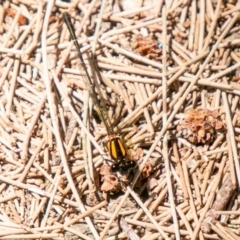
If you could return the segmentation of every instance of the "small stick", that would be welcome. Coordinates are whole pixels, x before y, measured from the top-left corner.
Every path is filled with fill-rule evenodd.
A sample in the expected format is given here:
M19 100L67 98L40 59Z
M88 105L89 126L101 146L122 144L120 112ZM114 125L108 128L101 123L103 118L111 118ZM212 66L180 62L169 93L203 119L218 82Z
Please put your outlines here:
M237 64L233 65L230 67L229 67L226 69L208 78L202 79L200 80L211 81L215 81L222 77L227 75L227 74L232 72L240 67L240 63L238 62Z
M240 6L236 6L238 5L235 6L231 9L227 11L225 11L221 13L221 17L224 17L233 13L240 10Z
M76 235L80 237L80 239L91 240L93 239L89 237L81 233L81 232L69 227L63 226L63 229L74 234L75 235Z
M154 133L154 129L152 124L151 119L149 115L149 113L145 107L143 110L143 111L147 124L147 126L149 130L149 132L153 134ZM139 84L136 83L134 84L137 89L136 88L136 92L135 97L139 104L139 105L143 103L142 102L145 102L143 101L142 101L141 90L139 88Z
M20 181L18 182L23 182L29 172L29 171L32 166L33 162L34 162L36 157L39 153L45 142L45 139L43 138L40 143L39 143L37 148L35 150L33 154L27 163L21 176L18 180Z
M36 162L34 162L33 165L36 169L40 171L46 179L47 180L54 185L54 179L45 171L47 170L45 170ZM64 190L59 186L58 185L58 190L63 194L64 194Z
M41 227L45 227L46 223L47 223L47 219L49 216L50 210L51 210L54 199L55 194L56 196L57 189L59 185L60 177L59 178L60 171L58 171L55 176L54 183L54 187L51 192L51 196L47 204L44 216L41 223Z
M66 141L67 139L66 143L68 144L66 149L67 153L70 153L70 151L76 139L78 132L79 129L76 127L74 127L72 131L72 134L69 140L67 138ZM76 123L77 123L74 118L74 126L75 124Z
M88 216L93 213L97 210L104 207L104 205L105 207L107 203L106 201L102 201L102 202L91 208L89 208L86 210L87 211L74 218L64 224L64 226L69 226L74 224L80 220L81 219L86 218L84 217Z
M129 192L134 199L142 209L148 217L151 222L152 222L155 227L164 238L165 239L169 240L168 236L166 234L153 217L152 215L144 205L142 202L132 189L128 186L127 188Z
M232 18L230 17L228 18L226 18L225 21L221 26L220 31L224 31L229 24Z
M13 21L11 24L10 30L9 28L7 32L7 33L4 39L6 40L2 43L2 45L4 48L7 44L8 43L10 42L9 38L13 35L13 32L17 24L21 11L19 8L18 11L17 11Z
M20 64L20 60L19 59L15 59L14 66L13 74L11 84L10 90L8 98L8 103L6 107L6 112L8 115L10 111L12 106L14 92L16 87L17 77L19 69Z
M184 193L184 197L185 199L189 199L189 195L187 190L185 181L182 167L179 156L177 147L177 143L175 141L173 144L173 152L175 159L176 157L177 163L177 167L178 173L180 177L181 182L181 186Z
M36 15L36 24L34 28L34 33L33 38L30 45L28 46L26 50L26 54L31 55L32 52L36 47L38 43L39 39L39 33L41 30L41 26L43 14L43 4L44 3L40 2L39 1Z
M237 186L235 171L234 166L233 152L232 151L231 142L229 134L227 134L227 138L228 152L229 163L230 167L229 165L231 179L232 183L233 186Z
M198 48L198 52L201 52L203 48L203 44L205 28L205 0L200 0L200 4L199 11L200 9L199 20L199 31Z
M153 214L158 208L160 204L164 201L164 197L165 198L168 191L168 189L166 185L165 187L161 189L161 193L159 194L157 198L152 204L149 208L149 212ZM156 217L155 220L159 220L164 216L160 215ZM147 221L147 217L145 217L144 216L143 221ZM134 217L133 219L138 219ZM163 182L166 183L166 181ZM171 210L168 211L171 212Z
M0 80L0 86L2 89L2 86L8 75L10 70L11 69L14 62L13 58L12 60L11 58L8 63L6 68L5 69L3 74Z
M0 32L2 35L3 31L3 26L2 28L4 13L4 8L3 3L0 7Z
M150 66L156 67L162 69L162 64L159 63L149 59L145 57L143 57L139 55L128 51L120 47L105 40L99 39L99 42L103 45L108 47L116 51L117 52L127 56L147 65L152 65ZM171 69L173 68L168 68Z
M209 149L211 150L209 151L204 152L205 155L208 155L209 152L213 152L210 154L214 154L214 151L216 151L224 149L225 148L217 149L216 149L222 142L225 137L224 134L220 134ZM217 150L214 150L215 149Z
M129 226L125 220L122 216L119 216L118 221L118 222L120 229L122 229L125 234L127 235L128 239L133 240L140 240L140 239L130 226Z
M13 99L15 106L16 104L18 118L21 124L24 124L25 123L25 119L24 118L22 106L17 99L18 98L13 97L15 98ZM24 128L24 132L26 131Z
M189 50L193 51L193 43L195 35L194 32L195 32L196 20L196 10L197 12L196 0L193 0L191 3L191 19L190 30L188 42L188 46Z
M6 48L1 46L0 48L0 52L3 53L7 53L11 54L20 55L20 56L25 54L27 53L23 50L21 50L10 48ZM13 60L12 58L11 60Z
M216 26L219 16L221 8L221 1L219 0L217 3L217 5L215 13L213 16L213 20L211 25L206 39L204 44L203 51L205 51L208 47L212 37L214 33L214 30Z
M199 186L196 173L193 173L192 176L192 178L195 190L195 196L200 207L201 205L202 207L202 201L200 192L199 187Z
M50 118L46 119L46 120L48 124L46 125L48 126L47 133L47 141L49 150L53 150L53 137L54 129L52 127L52 122Z
M136 66L129 66L117 62L117 64L116 66L114 61L113 63L112 61L102 57L98 57L97 60L101 60L103 62L98 62L98 66L105 69L117 71L122 72L120 73L124 72L128 73L141 75L145 77L148 76L150 77L161 78L163 74L158 72L159 71L153 71L156 69L150 70L143 70Z
M174 45L180 50L181 50L182 53L187 54L183 56L185 57L183 58L185 58L188 59L187 61L188 61L190 60L185 56L187 55L189 57L193 60L193 58L194 60L196 56L194 55L196 54L194 54L188 50L183 46L175 40L174 39L172 40L173 44Z
M187 230L188 230L188 234L189 234L191 238L193 234L193 231L190 224L188 219L187 218L185 214L184 216L184 213L179 206L177 207L176 208L176 209L181 219L180 221L182 221L184 225L185 225ZM180 223L179 224L180 226Z
M32 131L39 117L40 112L43 107L46 100L46 95L44 95L41 100L38 108L35 110L35 114L32 119L31 123L28 127L28 132L27 130L26 136L24 142L22 146L22 158L23 160L27 158L28 153L28 149L29 143L32 133Z
M19 49L22 45L26 39L29 35L30 31L32 31L33 25L35 24L37 17L38 16L35 16L25 30L21 35L20 37L13 47L15 49Z
M93 41L92 46L92 52L94 56L95 54L96 47L97 41L97 40L99 37L99 32L102 21L102 18L104 11L106 3L106 0L102 0L101 3L101 7L100 12L98 16L98 19L94 33Z
M123 121L119 123L118 127L121 129L125 127L124 126L129 124L129 121L133 120L137 113L140 113L138 112L143 110L142 109L146 106L151 103L151 101L155 99L162 91L162 90L160 87L158 90L147 99L146 100L145 102L138 107L126 117Z
M183 170L186 184L187 190L188 188L189 196L189 202L193 216L194 221L197 226L199 220L197 214L196 207L193 200L192 192L189 190L191 189L190 186L189 176L186 163L184 162L186 161L182 161ZM199 237L202 238L202 234L201 231ZM193 240L194 235L193 233L192 238Z
M193 48L194 52L199 52L201 51L198 51L199 43L199 34L200 28L199 23L200 19L199 19L200 17L198 13L196 16L196 20L194 30L194 46L193 44L194 50Z
M233 158L235 167L236 175L238 183L240 183L240 167L238 159L237 144L235 138L234 130L233 128L231 115L229 107L227 98L227 94L224 92L222 92L222 97L223 101L224 109L226 116L227 127L230 140L231 146L229 150L230 151L232 151ZM235 176L235 172L231 172L231 176L232 175ZM231 171L233 170L232 167L230 169Z
M120 211L123 205L126 201L130 193L128 189L125 193L126 194L122 197L121 201L117 207L109 220L106 224L104 228L101 233L100 238L100 240L102 240L106 234L112 223L117 216L117 215Z
M196 224L192 238L192 239L196 239L198 233L200 229L202 221L204 220L206 214L210 207L215 196L215 192L219 185L220 180L221 182L223 169L224 168L226 161L226 156L225 158L223 157L220 165L218 173L215 178L213 182L213 186L211 189L211 190L210 194L207 195L206 202L198 220L198 223Z
M226 227L224 227L224 229L228 234L229 235L235 240L237 240L239 236L233 232L230 228ZM218 224L218 223L217 222L217 224Z
M143 204L147 207L149 204L149 212L152 214L158 209L159 205L163 202L165 197L166 197L167 191L168 190L166 186L166 181L164 178L159 184L159 186L154 189L153 194L157 193L156 194L158 197L156 199L152 199L152 198L149 199ZM135 215L133 218L135 220L139 219L144 210L140 209ZM146 216L141 220L146 221L147 221L147 216ZM159 218L155 220L158 220L160 219L160 216L157 217Z
M183 25L183 24L186 20L188 12L188 9L189 7L186 3L182 10L182 12L180 18L180 24ZM179 6L174 7L176 8Z
M135 15L142 12L147 11L153 8L155 8L155 5L147 5L147 6L136 8L128 10L123 11L116 13L115 13L110 17L125 17L129 15L133 15L133 14Z
M221 235L221 239L228 240L234 240L234 238L233 238L227 234L226 233L220 226L220 224L217 225L219 226L215 226L214 224L211 224L211 226L212 230L218 234L220 237Z
M207 8L206 12L209 19L212 20L212 19L214 15L213 6L212 7L212 2L207 2L206 5L206 10Z
M179 48L173 41L172 48L174 51L174 52L178 54L178 56L182 57L185 61L190 61L191 59L183 52L182 48ZM179 65L181 66L184 64Z
M90 143L86 137L86 135L83 131L81 135L82 138L83 156L84 161L85 169L86 176L89 189L91 192L93 189L93 184L92 182L94 178L93 177L93 171L92 164L93 166L92 158L92 154L91 147ZM86 127L87 126L88 112L88 106L89 92L85 91L84 96L85 94L84 100L85 98L83 109L83 123Z
M159 86L161 83L161 82L162 81L158 80L147 78L144 77L144 78L126 75L125 76L114 74L106 74L108 75L103 74L103 76L106 80L107 78L116 80L121 81L129 81L134 83L135 82L142 83L146 83L155 85ZM114 91L117 93L118 93L119 89L118 91Z
M17 193L11 193L13 194L6 195L3 197L1 197L0 202L1 203L3 203L14 199L18 197L16 194Z
M140 227L149 228L154 230L156 229L154 225L150 223L146 222L139 221L130 219L131 218L125 218L126 222L130 224L133 224ZM162 226L160 227L166 232L170 234L171 233L175 234L174 233L174 229L173 226L168 227ZM180 234L183 235L187 235L189 234L188 231L184 230L180 230ZM148 237L147 239L149 239Z
M22 222L22 219L21 218L16 210L16 209L12 202L10 201L7 202L7 203L11 211L11 214L13 214L14 223L15 222L19 224L23 223ZM5 192L3 192L3 196L5 196L8 194Z
M154 13L153 18L157 18L155 17L159 16L160 12L161 14L161 9L164 3L164 1L162 0L160 0L154 3L155 15Z
M39 97L39 91L37 91L35 87L32 85L31 85L26 81L19 77L17 77L17 82L19 83L35 95L36 95L38 99ZM14 75L11 76L14 77Z
M214 165L214 161L213 160L209 162L208 165L203 174L204 176L203 182L201 188L201 195L204 195L208 184L208 180L209 180L212 169Z
M205 57L206 57L207 54L209 54L209 51L204 51L206 52L201 53L197 56L191 59L187 62L183 63L183 65L173 68L168 67L168 73L167 71L166 76L172 75L173 74L177 72L181 72L181 69L185 69L185 67L189 66L194 63L197 62ZM162 77L162 74L160 73L158 73L154 71L149 76L153 75L151 76ZM125 71L127 70L123 70L121 71ZM147 71L146 74L148 74ZM184 74L187 75L187 73ZM192 74L191 76L193 76ZM101 67L101 64L100 65ZM145 76L145 73L144 74Z
M144 27L157 23L162 22L162 18L157 18L146 22L141 23L130 26L116 30L115 29L107 32L108 33L103 34L100 41L100 38L99 40L100 42L104 42L107 40L104 40L112 36L117 35L124 33L130 32L130 31Z
M9 231L9 234L8 232L4 232L4 235L6 235L6 238L4 237L1 238L4 239L10 239L8 240L14 239L12 240L19 239L33 239L37 239L41 238L52 239L56 238L63 237L61 234L57 233L39 233L27 234L27 231L25 230L18 230L14 231Z
M144 204L146 207L150 206L149 208L149 212L152 213L154 212L159 205L163 200L167 192L166 184L166 180L162 178L158 183L158 186L152 191L153 196L155 195L159 196L155 200L151 197L144 202ZM143 212L142 208L141 210L140 208L134 216L133 219L136 220L140 218ZM147 220L145 216L143 219L143 221ZM162 192L159 194L160 190Z
M25 89L16 89L15 92L16 95L22 99L24 99L30 103L34 104L32 105L37 105L39 101L39 98L35 95L32 94ZM10 112L9 113L10 115Z

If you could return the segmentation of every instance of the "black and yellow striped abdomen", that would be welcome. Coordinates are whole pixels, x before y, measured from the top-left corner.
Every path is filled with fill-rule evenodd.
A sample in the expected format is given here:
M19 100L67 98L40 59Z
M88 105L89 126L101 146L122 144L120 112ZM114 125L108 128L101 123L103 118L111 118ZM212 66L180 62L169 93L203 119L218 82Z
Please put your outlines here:
M127 153L123 143L120 137L115 136L108 140L106 144L106 145L112 159L117 160L123 160L126 156Z

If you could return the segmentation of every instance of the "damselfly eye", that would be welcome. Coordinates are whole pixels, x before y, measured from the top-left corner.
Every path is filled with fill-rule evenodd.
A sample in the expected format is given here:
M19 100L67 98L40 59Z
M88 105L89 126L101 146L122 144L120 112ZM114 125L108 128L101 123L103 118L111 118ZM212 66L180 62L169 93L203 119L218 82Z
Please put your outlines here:
M130 168L134 168L136 166L136 162L134 161L129 161L129 166Z
M111 167L112 172L117 172L119 169L119 165L117 164L113 164Z

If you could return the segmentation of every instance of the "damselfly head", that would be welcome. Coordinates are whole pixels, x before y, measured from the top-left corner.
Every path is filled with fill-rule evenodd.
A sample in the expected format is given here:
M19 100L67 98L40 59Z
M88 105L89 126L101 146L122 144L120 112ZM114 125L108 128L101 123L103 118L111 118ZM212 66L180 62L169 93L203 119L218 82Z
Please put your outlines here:
M118 172L122 175L128 175L133 169L134 168L136 167L136 162L134 161L129 161L125 159L121 161L120 161L117 163L116 163L111 166L111 170L114 172Z

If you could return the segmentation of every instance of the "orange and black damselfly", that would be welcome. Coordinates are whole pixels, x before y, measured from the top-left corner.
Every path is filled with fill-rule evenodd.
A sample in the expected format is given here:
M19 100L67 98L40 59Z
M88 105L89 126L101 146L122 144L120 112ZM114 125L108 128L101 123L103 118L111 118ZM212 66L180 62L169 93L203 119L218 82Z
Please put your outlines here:
M74 44L77 51L78 56L80 60L80 68L83 73L83 77L85 74L85 84L86 84L94 103L94 107L99 117L103 122L106 128L109 139L107 142L106 146L110 154L111 158L118 162L112 166L113 171L119 171L123 173L127 172L129 167L133 167L135 164L135 162L126 160L127 152L121 138L114 133L114 130L105 107L104 103L98 99L96 89L95 91L95 86L97 83L94 78L92 81L89 73L81 52L80 49L71 19L70 15L64 11L63 16L63 20L67 26ZM93 77L96 78L96 74L95 72L99 73L98 70L93 69L97 67L93 60L88 55L88 59L92 68ZM101 98L100 90L98 94Z

